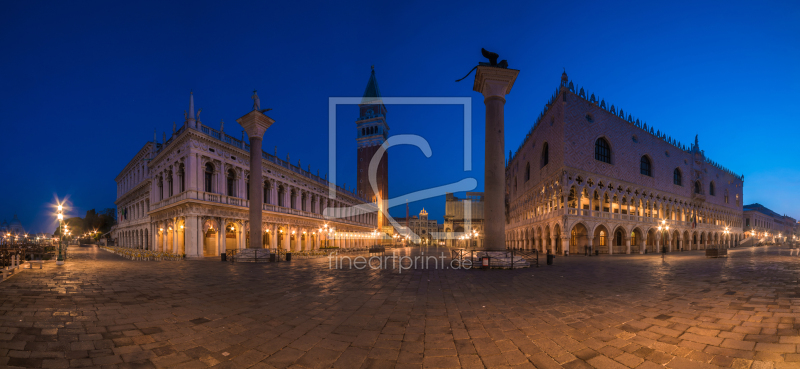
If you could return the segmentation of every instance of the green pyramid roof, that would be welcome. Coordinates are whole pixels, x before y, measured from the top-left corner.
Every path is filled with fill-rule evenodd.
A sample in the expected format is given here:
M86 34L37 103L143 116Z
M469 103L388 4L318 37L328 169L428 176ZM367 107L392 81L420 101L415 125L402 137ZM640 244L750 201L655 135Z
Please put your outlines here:
M375 74L374 67L373 67L370 78L367 85L361 102L362 104L371 102L376 101L381 101L382 96L379 89Z

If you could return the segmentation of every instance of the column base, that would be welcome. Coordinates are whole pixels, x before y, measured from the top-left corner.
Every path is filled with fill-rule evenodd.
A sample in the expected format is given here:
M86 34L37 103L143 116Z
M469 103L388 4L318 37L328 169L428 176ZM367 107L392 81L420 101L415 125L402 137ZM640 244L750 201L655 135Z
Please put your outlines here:
M270 261L270 250L266 249L251 249L242 249L233 257L235 262L258 262L258 263Z

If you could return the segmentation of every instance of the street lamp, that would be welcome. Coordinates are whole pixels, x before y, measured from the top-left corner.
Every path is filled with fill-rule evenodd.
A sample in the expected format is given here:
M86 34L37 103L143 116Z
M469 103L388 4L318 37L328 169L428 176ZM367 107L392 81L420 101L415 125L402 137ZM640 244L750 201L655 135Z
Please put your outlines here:
M65 229L63 225L63 208L60 203L57 207L57 218L59 222L59 239L58 254L56 264L59 265L64 265L64 260L62 252L62 245L63 233Z

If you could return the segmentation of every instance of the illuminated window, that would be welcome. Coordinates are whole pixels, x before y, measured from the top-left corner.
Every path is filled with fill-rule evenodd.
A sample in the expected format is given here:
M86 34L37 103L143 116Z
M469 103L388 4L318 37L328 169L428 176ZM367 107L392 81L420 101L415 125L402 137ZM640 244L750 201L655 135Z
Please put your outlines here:
M600 231L599 244L601 246L606 246L606 235L604 231Z
M638 245L638 243L637 236L635 232L631 232L631 244L634 245Z

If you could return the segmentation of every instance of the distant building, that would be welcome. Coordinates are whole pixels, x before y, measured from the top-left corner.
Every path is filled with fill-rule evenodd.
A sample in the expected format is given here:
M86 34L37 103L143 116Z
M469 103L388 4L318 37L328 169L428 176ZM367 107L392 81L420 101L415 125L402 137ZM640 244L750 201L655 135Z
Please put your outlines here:
M786 215L781 215L773 211L758 203L743 206L744 232L750 236L754 236L761 240L777 241L780 237L781 242L791 238L797 233L797 221L793 218Z
M412 216L408 218L394 218L397 223L402 225L398 230L398 235L409 235L409 241L418 245L434 245L437 238L438 238L439 226L438 221L429 219L427 211L424 208L420 211L419 216ZM406 228L405 224L409 226Z
M0 234L4 237L23 237L27 234L16 214L15 215L10 223L4 220L0 225Z
M451 247L468 248L478 248L483 247L484 241L484 196L482 192L466 192L465 198L459 198L450 192L446 194L445 214L443 228L444 237L446 246Z

